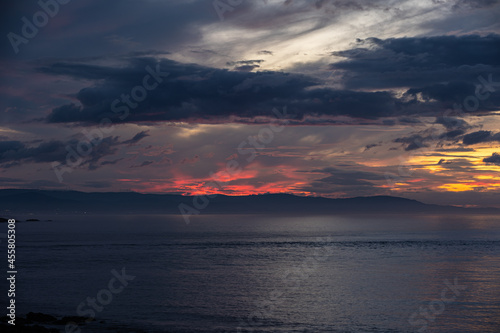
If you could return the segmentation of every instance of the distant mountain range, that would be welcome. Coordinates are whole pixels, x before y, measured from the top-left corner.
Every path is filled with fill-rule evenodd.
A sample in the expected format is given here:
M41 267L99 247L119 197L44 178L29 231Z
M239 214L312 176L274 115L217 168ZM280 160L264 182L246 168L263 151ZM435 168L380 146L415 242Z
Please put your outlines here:
M391 214L444 213L467 214L500 214L500 209L492 208L466 208L425 204L415 200L389 196L360 197L341 199L331 199L319 197L304 197L286 194L271 194L244 196L232 196L218 195L205 201L201 200L195 200L195 197L169 194L142 194L134 192L94 192L31 190L8 189L0 191L0 217L14 213L105 213L180 214L179 205L192 213L197 211L201 214L279 214L283 215L294 214L307 214L311 215L330 214Z

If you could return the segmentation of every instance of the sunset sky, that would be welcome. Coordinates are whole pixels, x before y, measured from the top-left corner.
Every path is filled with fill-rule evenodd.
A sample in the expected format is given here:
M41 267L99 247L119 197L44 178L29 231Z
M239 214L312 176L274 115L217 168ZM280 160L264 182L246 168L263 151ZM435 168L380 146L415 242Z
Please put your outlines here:
M173 0L69 1L42 0L43 7L35 1L9 1L1 3L3 42L1 50L0 127L0 188L25 188L90 191L127 191L186 194L221 193L231 195L278 193L332 197L391 195L415 199L428 203L500 207L500 4L495 0L375 0L371 1L325 0Z

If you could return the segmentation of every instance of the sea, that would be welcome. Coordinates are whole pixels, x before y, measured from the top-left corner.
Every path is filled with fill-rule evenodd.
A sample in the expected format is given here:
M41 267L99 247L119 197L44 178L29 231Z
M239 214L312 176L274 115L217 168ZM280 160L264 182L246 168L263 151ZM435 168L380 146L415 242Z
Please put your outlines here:
M415 216L411 215L359 216L194 215L188 225L180 215L80 215L31 216L41 221L16 222L16 314L23 317L30 311L58 316L84 316L94 321L61 329L69 332L377 332L500 332L500 216ZM6 252L6 239L1 239L2 251ZM6 284L3 278L1 294L6 294Z

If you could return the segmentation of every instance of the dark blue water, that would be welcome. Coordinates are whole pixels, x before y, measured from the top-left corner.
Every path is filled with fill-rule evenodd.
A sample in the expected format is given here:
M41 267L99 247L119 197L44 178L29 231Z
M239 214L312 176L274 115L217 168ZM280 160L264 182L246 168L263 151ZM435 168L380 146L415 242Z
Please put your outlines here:
M52 222L17 223L18 313L41 312L60 316L75 315L94 316L97 321L79 327L84 332L422 332L500 332L500 218L496 217L295 217L240 216L199 216L188 226L177 216L51 216ZM114 292L110 292L110 282L115 276L111 270L128 275L125 285L114 278ZM97 299L96 309L87 303L88 297Z

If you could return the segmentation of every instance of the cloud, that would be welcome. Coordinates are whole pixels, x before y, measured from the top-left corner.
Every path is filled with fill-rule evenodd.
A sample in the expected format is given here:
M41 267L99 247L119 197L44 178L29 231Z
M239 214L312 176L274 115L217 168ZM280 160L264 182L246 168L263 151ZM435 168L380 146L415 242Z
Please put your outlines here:
M425 131L420 134L413 134L409 136L398 138L394 140L393 141L393 142L406 144L405 149L405 151L410 151L426 147L428 147L428 144L426 142L430 141L437 138L430 135L423 135Z
M354 171L331 167L326 168L317 170L313 170L312 172L317 172L326 173L330 175L326 177L315 181L319 183L324 183L336 185L349 186L371 186L374 184L369 181L372 180L385 180L384 175L374 173L370 172L360 171Z
M185 158L180 161L180 164L196 164L200 159L198 155L197 155L192 158Z
M451 161L447 161L444 159L440 159L437 164L438 165L449 164L453 163Z
M318 85L318 80L303 75L275 72L246 73L205 67L193 64L183 64L170 60L157 61L151 58L138 58L130 60L128 66L117 68L68 63L57 63L41 68L44 73L96 80L96 84L80 90L76 95L80 105L68 104L53 109L46 120L52 123L62 123L77 122L88 124L99 123L104 117L116 122L174 121L211 122L225 122L231 117L237 117L250 119L261 116L273 118L271 110L293 103L293 110L297 119L302 119L306 116L347 116L358 118L374 119L397 114L403 106L390 92L363 92L327 89L310 89ZM169 74L157 88L149 92L145 100L127 108L126 117L125 112L113 113L111 105L115 101L120 108L128 106L122 97L128 95L132 88L143 82L144 76L148 75L147 66L158 69Z
M488 163L499 165L500 165L500 154L496 153L493 153L492 156L488 157L483 159L483 162Z
M471 145L480 143L496 141L500 141L500 132L495 134L494 135L491 131L487 131L481 130L482 131L478 131L465 135L463 139L463 144L467 145Z
M20 141L4 141L0 143L0 164L4 164L23 161L28 162L45 162L60 161L64 159L68 153L65 149L66 143L59 141L53 141L41 143L40 145L34 147L30 147Z
M149 136L148 131L143 131L138 133L137 133L133 138L122 142L123 144L127 144L131 145L137 143L144 138Z
M411 88L406 92L410 96L420 93L427 99L435 99L442 102L461 101L469 95L474 95L478 75L492 74L496 78L500 77L500 35L492 34L487 36L470 35L458 36L413 37L380 39L376 38L358 39L356 48L331 53L340 61L331 64L331 69L343 71L343 83L348 89L371 88L383 89L398 88ZM499 105L500 98L498 92L494 94L495 106Z
M272 71L252 72L265 61L261 59L243 60L228 63L234 70L221 69L193 64L183 64L170 59L147 57L127 57L124 65L118 66L71 62L54 62L38 69L45 74L90 80L95 83L75 93L78 102L64 105L52 109L46 120L52 123L67 123L96 124L106 117L117 123L164 122L174 122L221 123L229 121L251 122L256 117L269 117L272 109L290 105L298 120L302 120L306 117L321 118L327 123L335 117L344 116L363 119L376 119L397 116L407 120L414 116L440 116L444 110L463 103L466 98L477 94L480 74L487 81L491 76L494 87L500 75L500 35L490 35L483 37L472 35L468 36L447 36L381 39L373 38L358 41L360 47L332 53L338 57L348 58L330 65L333 69L341 73L344 89L322 87L323 80L310 76ZM494 90L489 86L480 88L481 98L476 109L481 112L497 110L500 106L500 89ZM144 99L134 99L132 89L143 84L144 77L151 74L146 68L166 73L154 90L147 91ZM445 126L450 127L450 122L455 122L454 129L465 129L466 123L455 118L437 120ZM389 90L394 88L405 89L403 95L397 95ZM366 91L366 89L387 89L380 91Z
M228 67L229 66L246 65L250 65L259 67L259 63L260 64L264 62L264 60L260 59L256 60L244 60L233 62L227 62Z
M0 167L5 169L20 165L20 163L43 163L58 162L64 164L68 163L68 155L72 159L81 158L81 162L77 166L82 167L86 166L90 170L94 170L102 166L115 164L123 159L118 159L111 161L100 161L105 157L113 155L118 151L118 146L125 145L135 144L145 137L149 136L146 130L138 133L131 139L123 141L119 141L119 137L105 137L96 144L92 144L84 137L78 135L66 141L54 140L46 142L42 142L37 145L33 146L21 141L0 141Z
M488 7L492 6L498 3L498 0L455 0L455 4L454 2L452 9L472 9Z
M296 189L301 190L306 192L329 196L342 197L347 197L384 194L384 189L378 188L377 183L384 182L386 179L383 173L379 173L360 170L355 170L361 166L349 164L347 165L338 165L335 167L328 167L320 169L315 169L308 171L302 171L308 173L323 173L328 176L311 181L306 185Z
M122 160L123 160L123 158L119 158L111 161L103 161L99 164L102 166L109 165L114 165Z
M335 123L332 118L342 116L361 119L375 119L398 116L406 120L410 116L424 114L440 114L443 108L430 100L424 101L397 98L393 93L386 91L371 92L325 88L318 88L319 79L302 75L270 71L253 73L212 68L193 64L183 64L170 60L163 59L158 61L152 58L132 58L126 67L106 67L94 65L73 63L56 63L39 69L45 73L55 75L64 75L79 79L90 79L96 81L94 85L80 90L76 95L79 105L73 103L54 108L45 120L52 123L70 123L95 124L106 118L118 123L163 122L182 121L204 123L221 123L231 121L251 122L257 117L268 117L269 122L272 109L290 105L297 121L314 118L319 119L318 123ZM140 84L148 73L146 67L155 68L168 75L156 89L147 92L147 97L142 101L131 101L129 96L132 89ZM113 103L123 111L118 112L112 107ZM462 121L456 120L463 128L466 124ZM394 120L389 120L386 125L395 124ZM253 63L260 60L243 61Z
M3 186L9 186L16 185L19 183L24 183L25 181L25 180L18 178L4 177L0 177L0 184Z
M83 187L97 188L95 189L109 188L113 186L113 183L109 181L87 181L82 184Z
M458 148L440 148L434 150L437 152L473 152L476 150L472 148L456 147Z
M147 50L162 43L172 49L176 49L184 43L196 44L202 37L199 27L212 23L218 18L210 9L205 0L179 1L135 1L122 6L117 3L89 0L84 3L60 6L59 14L50 19L50 23L42 29L46 32L37 34L37 43L30 43L22 48L19 54L42 58L56 55L60 57L89 57L97 55L122 53L130 51ZM20 18L41 9L35 2L15 4L15 8L2 11L2 31L21 32L22 22ZM4 47L1 52L12 57L16 54L9 47Z
M43 188L61 188L65 186L65 185L59 182L52 181L46 180L35 180L37 181L33 181L24 185L25 188L38 188L36 189Z
M242 66L238 66L234 67L234 70L238 71L249 72L253 71L255 69L261 67L258 65L240 65Z
M154 163L154 161L146 161L142 162L142 163L138 165L132 166L129 168L138 168L150 165Z
M405 151L410 151L428 147L432 142L438 145L446 141L452 141L456 142L465 133L465 129L458 129L450 130L440 134L432 128L409 135L394 139L393 142L398 143L403 143L405 146Z
M442 135L439 136L439 139L453 139L462 135L465 134L465 131L461 129L456 129L458 130L452 130L442 134Z
M382 145L380 143L378 144L370 144L366 145L364 151L366 151L378 146Z
M437 117L435 123L443 125L445 128L452 131L457 130L465 130L470 128L471 126L464 120L459 118L453 117Z

